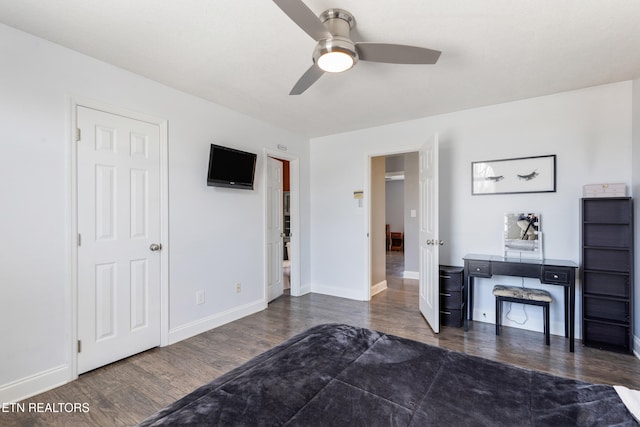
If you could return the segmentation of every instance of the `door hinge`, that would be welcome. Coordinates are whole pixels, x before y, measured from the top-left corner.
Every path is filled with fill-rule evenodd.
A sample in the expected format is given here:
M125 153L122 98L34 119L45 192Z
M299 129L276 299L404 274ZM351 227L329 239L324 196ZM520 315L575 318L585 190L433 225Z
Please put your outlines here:
M77 353L81 353L82 348L81 341L82 340L78 340L77 343Z
M81 245L81 235L82 234L78 233L77 238L77 246L80 247Z
M81 141L81 130L80 128L76 128L75 137L77 142Z

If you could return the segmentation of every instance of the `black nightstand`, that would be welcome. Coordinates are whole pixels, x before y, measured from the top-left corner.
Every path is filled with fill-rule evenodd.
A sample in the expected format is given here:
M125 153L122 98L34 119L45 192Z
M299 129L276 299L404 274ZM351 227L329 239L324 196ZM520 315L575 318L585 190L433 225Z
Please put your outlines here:
M441 265L439 267L439 274L440 280L439 285L440 291L440 321L441 325L448 326L462 327L466 308L464 288L465 283L463 275L464 267Z

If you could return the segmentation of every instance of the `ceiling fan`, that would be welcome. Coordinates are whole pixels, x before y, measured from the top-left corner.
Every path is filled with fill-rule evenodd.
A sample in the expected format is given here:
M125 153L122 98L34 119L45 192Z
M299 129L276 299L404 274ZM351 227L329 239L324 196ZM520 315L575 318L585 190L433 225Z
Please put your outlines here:
M318 17L300 0L273 0L297 25L318 42L313 52L313 64L302 76L291 90L290 95L298 95L304 92L326 72L338 73L349 70L356 64L358 60L376 62L400 64L435 64L442 52L425 48L405 45L379 43L353 42L349 37L350 31L355 25L355 19L352 14L342 9L331 8L325 11Z

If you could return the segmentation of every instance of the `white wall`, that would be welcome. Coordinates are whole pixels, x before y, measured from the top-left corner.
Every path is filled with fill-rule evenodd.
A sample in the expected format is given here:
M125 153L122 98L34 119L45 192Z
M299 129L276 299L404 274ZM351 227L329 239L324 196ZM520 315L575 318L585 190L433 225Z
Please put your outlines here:
M511 211L536 211L542 214L546 257L579 261L579 200L583 184L603 182L631 182L631 81L613 84L378 127L311 140L311 254L313 261L311 272L312 291L344 296L362 297L365 284L363 280L368 241L364 232L367 217L348 200L352 190L364 188L367 181L366 157L399 151L415 151L434 131L440 134L440 238L448 242L441 249L440 261L444 264L461 265L465 253L501 254L503 213ZM470 162L477 161L531 156L557 154L557 192L536 194L471 196ZM486 279L479 281L474 318L481 319L486 312L488 322L494 319L494 300ZM562 334L564 329L561 304L553 304L551 333ZM526 328L542 330L541 314L531 308ZM548 286L557 301L562 301L562 289ZM494 278L504 283L518 278ZM342 245L336 247L333 243L339 236ZM334 170L345 171L338 176Z
M404 180L394 180L385 182L386 189L385 218L386 224L390 224L390 232L404 232Z
M405 237L404 241L405 245L404 259L405 277L412 278L417 278L419 270L419 214L420 210L419 203L419 156L417 152L413 152L404 154L405 177L404 184L404 219ZM415 216L411 216L411 210L415 210Z
M167 120L169 132L169 242L162 242L169 254L169 340L174 341L264 307L264 207L263 182L264 148L275 151L277 144L288 145L287 154L299 156L301 175L301 279L303 287L310 288L308 141L304 138L138 76L0 24L0 172L1 227L0 262L0 337L0 402L9 402L68 380L75 374L70 372L72 348L71 264L71 108L71 99L88 99ZM213 142L259 153L255 192L206 187L206 179L209 145ZM205 305L195 306L195 291L204 288L207 297ZM242 293L236 295L234 285L242 281Z

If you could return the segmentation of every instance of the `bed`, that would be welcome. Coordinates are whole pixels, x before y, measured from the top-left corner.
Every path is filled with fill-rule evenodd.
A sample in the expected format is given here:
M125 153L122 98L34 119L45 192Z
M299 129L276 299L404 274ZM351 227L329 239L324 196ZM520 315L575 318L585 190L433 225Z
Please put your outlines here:
M243 365L206 384L143 421L139 426L180 425L313 426L317 425L340 426L416 426L435 425L458 426L563 426L636 426L636 422L612 386L592 384L519 368L363 328L340 324L327 324L314 327L257 356Z

